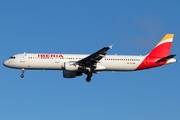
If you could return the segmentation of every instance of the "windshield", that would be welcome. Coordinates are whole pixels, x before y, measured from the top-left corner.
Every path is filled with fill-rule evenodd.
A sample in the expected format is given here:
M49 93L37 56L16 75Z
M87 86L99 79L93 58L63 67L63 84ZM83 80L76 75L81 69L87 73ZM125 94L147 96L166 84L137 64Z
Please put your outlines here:
M13 56L11 56L10 59L15 59L15 57Z

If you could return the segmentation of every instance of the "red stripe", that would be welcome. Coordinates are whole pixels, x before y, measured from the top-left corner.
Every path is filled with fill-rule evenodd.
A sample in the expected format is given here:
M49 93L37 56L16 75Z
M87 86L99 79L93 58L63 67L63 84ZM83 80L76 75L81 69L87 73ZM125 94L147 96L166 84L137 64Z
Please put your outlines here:
M156 47L150 52L149 56L158 57L165 57L169 55L170 50L172 42L168 42L161 44Z
M167 42L162 44L161 44L157 46L150 52L148 56L146 56L142 63L135 69L138 70L147 69L151 68L161 66L165 64L166 64L167 61L157 63L157 59L158 60L169 55L170 50L172 42Z
M158 57L151 57L147 56L143 61L136 69L137 70L147 69L155 67L161 66L165 64L166 64L167 61L158 63L155 62L158 60L162 58Z

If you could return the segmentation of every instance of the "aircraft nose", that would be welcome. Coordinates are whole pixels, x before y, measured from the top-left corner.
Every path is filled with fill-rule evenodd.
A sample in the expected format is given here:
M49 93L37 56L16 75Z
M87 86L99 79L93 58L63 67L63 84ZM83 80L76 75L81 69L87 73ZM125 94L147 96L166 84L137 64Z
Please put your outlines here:
M7 67L8 65L8 61L7 60L3 62L3 65Z

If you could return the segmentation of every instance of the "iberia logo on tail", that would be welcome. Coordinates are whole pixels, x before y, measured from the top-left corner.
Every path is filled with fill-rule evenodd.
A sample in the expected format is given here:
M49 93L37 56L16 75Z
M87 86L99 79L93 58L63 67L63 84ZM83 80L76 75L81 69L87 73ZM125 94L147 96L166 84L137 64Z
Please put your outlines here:
M174 36L174 34L166 34L162 39L154 48L145 58L142 63L138 66L137 70L139 70L149 68L161 66L169 63L168 60L172 61L174 56L176 55L169 55L172 43Z
M169 55L173 39L174 35L175 34L166 34L163 38L155 47L150 53L149 56L156 57L165 57Z

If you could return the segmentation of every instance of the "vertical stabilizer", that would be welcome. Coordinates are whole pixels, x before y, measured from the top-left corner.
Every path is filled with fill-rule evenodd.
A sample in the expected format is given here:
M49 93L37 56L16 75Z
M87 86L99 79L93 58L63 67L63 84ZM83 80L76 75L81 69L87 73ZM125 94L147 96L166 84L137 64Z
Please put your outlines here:
M149 54L148 56L155 57L165 57L169 55L173 39L174 35L175 34L166 34L162 39L154 48Z

